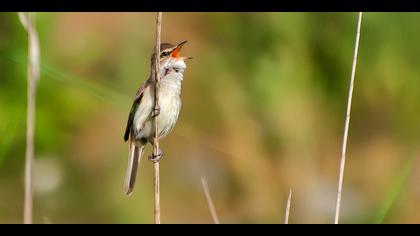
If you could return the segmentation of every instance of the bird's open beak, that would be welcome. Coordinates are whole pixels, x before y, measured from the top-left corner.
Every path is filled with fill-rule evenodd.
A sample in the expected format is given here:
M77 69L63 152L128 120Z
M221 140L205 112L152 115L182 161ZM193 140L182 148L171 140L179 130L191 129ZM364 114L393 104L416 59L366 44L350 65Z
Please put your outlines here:
M184 41L180 43L179 43L172 52L171 55L173 57L177 59L185 60L186 59L192 59L192 57L181 57L180 54L180 50L182 49L183 45L187 43L189 41Z

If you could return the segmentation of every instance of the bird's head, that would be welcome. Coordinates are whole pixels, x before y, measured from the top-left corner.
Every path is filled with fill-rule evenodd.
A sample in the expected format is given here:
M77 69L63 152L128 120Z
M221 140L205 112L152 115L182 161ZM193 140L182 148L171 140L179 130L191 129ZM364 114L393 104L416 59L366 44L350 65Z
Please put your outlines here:
M176 45L175 45L168 43L161 43L160 48L160 55L159 59L161 68L166 66L169 64L175 63L186 60L187 59L192 59L192 57L186 57L180 56L180 52L182 48L187 42L188 41L184 41L180 43ZM155 55L156 57L155 51L152 55L151 60L151 64L154 65L155 61Z

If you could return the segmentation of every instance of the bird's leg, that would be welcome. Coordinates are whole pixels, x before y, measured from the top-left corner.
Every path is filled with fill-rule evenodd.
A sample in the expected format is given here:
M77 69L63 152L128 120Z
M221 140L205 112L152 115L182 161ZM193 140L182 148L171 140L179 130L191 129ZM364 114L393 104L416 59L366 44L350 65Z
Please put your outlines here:
M154 85L154 98L153 105L154 103L153 109L151 114L152 118L154 118L160 114L161 107L160 106L159 97L159 93L158 80L155 80Z
M159 115L160 113L160 105L158 104L153 108L152 112L151 116L152 114L152 118L153 118Z
M148 157L149 160L155 163L160 161L163 157L163 151L159 149L157 154L155 155L154 153Z

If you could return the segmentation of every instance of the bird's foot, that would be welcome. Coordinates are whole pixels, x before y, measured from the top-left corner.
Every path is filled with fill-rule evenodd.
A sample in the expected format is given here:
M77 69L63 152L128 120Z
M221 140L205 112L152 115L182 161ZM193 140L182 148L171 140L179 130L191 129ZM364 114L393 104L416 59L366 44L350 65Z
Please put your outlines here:
M153 118L159 115L160 113L160 106L157 106L153 108L152 114L152 118Z
M159 149L157 154L154 154L154 153L147 158L154 163L156 163L160 161L163 157L163 152L160 150Z

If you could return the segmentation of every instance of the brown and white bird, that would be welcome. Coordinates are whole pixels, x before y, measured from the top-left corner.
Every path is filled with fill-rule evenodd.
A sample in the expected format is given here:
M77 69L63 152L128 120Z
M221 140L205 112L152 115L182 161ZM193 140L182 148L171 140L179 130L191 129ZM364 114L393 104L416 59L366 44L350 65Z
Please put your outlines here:
M128 165L125 180L125 192L128 196L132 193L135 183L140 161L144 148L147 143L153 143L154 131L153 123L154 101L154 80L156 56L153 52L151 59L151 73L149 77L137 91L129 116L123 140L128 141L129 147L129 152ZM180 57L180 50L187 41L174 45L164 42L160 46L159 65L160 79L158 91L159 95L159 115L157 116L158 130L159 139L165 137L174 127L178 118L181 106L181 86L183 79L183 75L186 68L185 60L192 57ZM159 150L160 155L152 157L154 161L158 161L162 156L162 152Z

